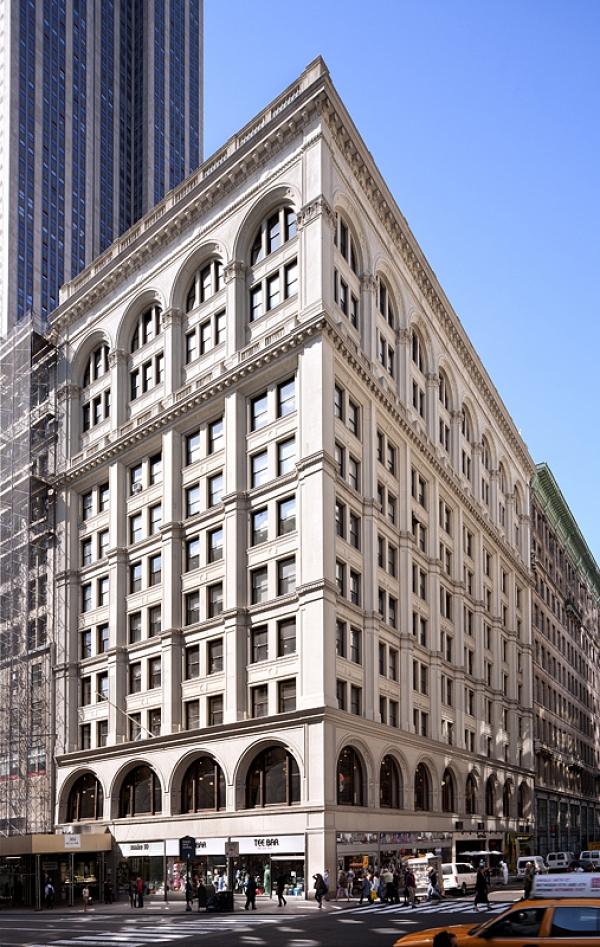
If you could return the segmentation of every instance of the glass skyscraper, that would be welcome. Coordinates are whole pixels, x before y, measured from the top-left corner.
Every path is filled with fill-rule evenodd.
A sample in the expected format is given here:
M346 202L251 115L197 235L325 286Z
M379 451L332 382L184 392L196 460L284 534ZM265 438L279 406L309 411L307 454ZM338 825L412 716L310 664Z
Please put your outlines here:
M203 42L203 0L0 0L0 103L2 130L0 137L0 336L33 312L44 321L57 304L60 284L71 279L202 162Z

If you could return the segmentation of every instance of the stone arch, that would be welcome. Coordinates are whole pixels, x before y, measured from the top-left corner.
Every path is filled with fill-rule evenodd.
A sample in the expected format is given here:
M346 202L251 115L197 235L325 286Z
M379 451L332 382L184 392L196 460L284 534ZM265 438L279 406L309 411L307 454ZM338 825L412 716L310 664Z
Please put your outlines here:
M479 808L479 781L476 772L472 769L467 775L465 781L464 804L465 813L468 815L474 815L478 814Z
M413 776L413 807L415 811L430 812L434 810L434 776L428 762L422 759L416 764Z
M382 756L379 768L379 787L378 804L382 808L404 809L405 785L404 776L400 765L394 753L387 753Z
M447 385L449 396L449 404L447 410L451 412L455 410L458 404L458 389L454 372L452 365L446 357L442 356L438 362L437 371L439 378L444 377Z
M495 774L490 774L485 781L485 815L495 817L497 814L497 786L498 782Z
M361 807L367 807L369 803L369 778L364 756L351 739L346 741L337 755L336 760L336 804L341 805L349 805Z
M75 350L71 358L71 379L74 384L82 386L83 375L89 358L96 347L104 343L108 344L109 354L112 349L112 342L109 333L102 329L97 328L93 330L84 338Z
M260 753L271 747L282 748L294 758L300 775L300 786L302 791L304 776L303 762L297 749L279 737L273 738L266 736L258 739L245 749L234 766L233 779L236 809L244 809L247 777L251 766ZM301 802L303 794L301 790Z
M510 777L505 780L502 792L502 814L504 818L510 818L512 814L514 794L514 785L513 781Z
M152 287L147 287L138 294L126 308L119 322L116 341L116 348L125 352L129 356L131 338L136 319L144 310L154 305L158 305L164 313L165 307L165 300L161 291Z
M440 804L441 811L446 813L458 811L458 781L455 772L451 766L447 766L442 775L440 795L441 805Z
M68 814L69 800L71 792L81 777L88 775L94 777L98 782L102 791L104 800L104 807L106 804L106 788L102 779L91 767L85 767L74 771L69 775L60 788L58 796L58 823L64 823L68 822ZM104 817L100 816L98 822Z
M395 311L396 320L395 327L400 328L406 324L406 320L407 304L403 288L387 256L381 253L375 257L373 270L376 279L383 276L391 296Z
M360 222L363 216L352 198L346 191L340 189L334 194L333 207L337 226L338 215L341 215L348 226L350 232L354 238L358 256L357 265L358 275L374 271L370 254L368 241L364 230Z
M185 313L187 293L194 274L204 264L213 259L218 259L224 268L230 257L225 246L221 241L212 239L201 243L190 252L179 268L172 283L168 304L170 308L177 309Z
M257 229L260 225L262 220L277 208L283 206L293 207L298 212L301 205L301 196L299 190L292 184L280 184L264 193L248 210L237 232L234 242L232 259L236 261L249 262L251 248Z
M171 810L172 814L178 814L179 808L183 779L190 766L199 758L205 756L211 757L220 767L224 775L227 785L231 780L231 775L219 754L215 752L213 747L204 747L196 746L184 754L174 767L170 775L167 776L167 791L171 800Z
M514 486L515 508L515 514L518 516L523 515L525 507L524 506L524 492L520 482L516 482Z
M132 771L140 767L147 767L155 773L159 783L163 800L168 798L163 775L154 763L145 758L137 758L129 760L121 766L112 779L110 790L111 808L110 815L110 819L119 818L120 802L120 797L122 788L124 782Z
M482 468L483 466L483 453L484 446L486 443L489 451L489 458L490 462L489 469L490 473L497 469L498 458L496 441L488 427L482 433L481 439L482 449Z
M426 376L433 371L434 364L432 339L424 319L419 312L412 318L411 318L407 327L412 339L412 333L416 332L420 340L423 356L423 374ZM412 365L412 347L408 354Z
M479 421L476 407L469 397L465 397L462 402L461 409L464 413L465 409L468 413L471 424L471 436L470 443L472 446L480 441L480 434Z

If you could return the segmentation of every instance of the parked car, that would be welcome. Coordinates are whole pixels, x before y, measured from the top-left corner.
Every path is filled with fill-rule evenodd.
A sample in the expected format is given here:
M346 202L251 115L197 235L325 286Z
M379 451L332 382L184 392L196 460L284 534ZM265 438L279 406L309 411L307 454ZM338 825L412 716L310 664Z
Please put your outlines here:
M549 871L562 871L567 870L570 866L571 862L575 860L575 856L573 852L550 852L546 857L546 863Z
M600 850L585 850L580 853L579 858L580 862L585 866L590 865L593 870L600 870Z
M465 895L468 890L474 890L476 882L476 870L470 863L446 863L442 864L442 871L444 886L444 893L459 894Z
M532 855L528 856L522 856L517 859L517 878L521 880L523 879L528 862L532 862L534 866L536 873L546 874L549 871L542 856L538 855Z

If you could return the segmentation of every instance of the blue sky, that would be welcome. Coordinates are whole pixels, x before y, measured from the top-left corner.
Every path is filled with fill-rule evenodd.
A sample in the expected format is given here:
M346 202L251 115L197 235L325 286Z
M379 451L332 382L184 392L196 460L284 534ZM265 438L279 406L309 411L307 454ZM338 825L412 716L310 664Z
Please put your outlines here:
M467 0L295 0L205 0L206 32L206 156L210 154L290 83L317 54L324 56L337 89L520 430L535 461L548 461L591 549L600 563L600 435L599 412L600 304L592 283L600 272L600 7L598 0Z

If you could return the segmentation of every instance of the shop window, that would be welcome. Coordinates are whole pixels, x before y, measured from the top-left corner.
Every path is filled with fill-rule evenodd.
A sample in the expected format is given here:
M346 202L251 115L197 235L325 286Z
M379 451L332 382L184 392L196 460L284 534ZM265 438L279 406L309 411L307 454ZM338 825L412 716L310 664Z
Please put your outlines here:
M269 747L260 753L253 761L249 768L246 783L246 808L254 808L270 805L283 804L290 805L300 802L300 776L298 766L293 756L283 747Z
M211 757L203 756L198 759L188 768L183 779L181 800L182 812L196 812L206 810L219 810L225 808L225 777L220 767Z

